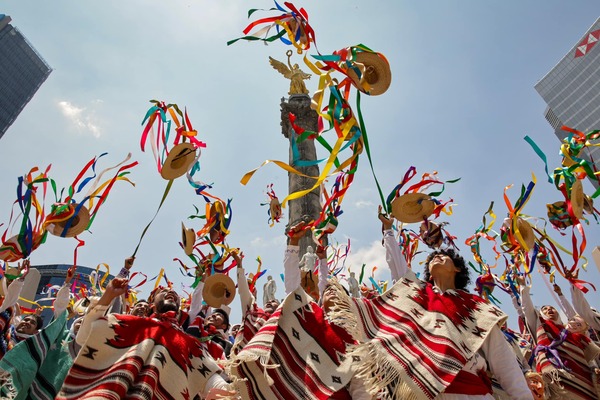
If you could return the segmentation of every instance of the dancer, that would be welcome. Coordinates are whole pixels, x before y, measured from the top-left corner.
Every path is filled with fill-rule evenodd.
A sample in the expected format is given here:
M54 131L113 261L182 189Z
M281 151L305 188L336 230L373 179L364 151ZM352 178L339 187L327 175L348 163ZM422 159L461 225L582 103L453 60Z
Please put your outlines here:
M433 251L427 258L422 280L409 268L394 237L392 229L393 221L380 211L379 218L382 223L386 257L395 285L386 292L372 299L352 299L353 310L358 318L358 326L366 342L353 353L361 356L365 362L361 365L361 374L373 394L383 389L392 398L418 399L425 398L448 399L493 399L491 386L487 375L488 369L512 399L533 399L514 355L500 330L500 324L506 320L506 315L483 299L464 291L470 280L464 260L452 248Z

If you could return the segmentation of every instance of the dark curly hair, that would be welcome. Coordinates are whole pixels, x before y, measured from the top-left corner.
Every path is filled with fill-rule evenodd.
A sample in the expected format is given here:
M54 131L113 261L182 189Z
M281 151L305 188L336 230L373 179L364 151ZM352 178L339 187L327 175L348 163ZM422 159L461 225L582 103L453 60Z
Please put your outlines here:
M469 270L463 257L458 254L453 248L449 248L445 249L441 249L434 251L428 255L425 263L424 278L426 282L431 282L431 275L429 270L429 266L430 262L435 256L440 254L445 255L451 258L455 266L461 270L457 273L455 277L455 287L458 289L466 290L466 287L470 284L471 280L469 273Z

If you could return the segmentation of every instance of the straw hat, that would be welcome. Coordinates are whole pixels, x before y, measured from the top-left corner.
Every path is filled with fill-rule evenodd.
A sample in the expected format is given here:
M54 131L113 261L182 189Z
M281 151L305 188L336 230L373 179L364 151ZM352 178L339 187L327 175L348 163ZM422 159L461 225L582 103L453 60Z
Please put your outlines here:
M288 24L293 36L293 41L297 41L306 47L309 43L308 44L309 41L305 33L305 31L304 24L301 23L299 28L298 25L298 21L294 18L289 21ZM300 35L298 37L297 34L299 31Z
M405 194L394 199L391 204L392 208L391 214L400 221L406 223L411 223L420 222L426 219L433 213L435 206L435 202L428 195L421 193L408 193L410 194Z
M90 222L90 214L88 210L85 206L74 203L68 204L68 211L65 211L58 214L52 213L46 217L46 230L55 236L64 237L74 237L86 230ZM70 226L64 234L63 233L68 223ZM62 215L69 216L64 218L63 219ZM76 214L74 212L78 210Z
M14 262L29 256L29 254L24 254L23 250L18 240L20 236L16 235L3 242L0 246L0 260L3 260L7 262ZM33 245L31 251L35 250L41 244L44 234L38 235L34 233L33 240Z
M566 229L567 227L572 225L571 217L569 215L567 209L566 202L561 201L550 204L547 204L547 214L550 222L558 229Z
M272 220L277 221L281 218L282 214L282 208L278 198L274 197L272 199L271 197L269 208L270 206L270 216Z
M222 308L222 305L229 305L235 297L236 291L235 284L229 276L220 273L216 273L208 277L205 281L202 293L204 301L210 306L214 308Z
M194 230L191 228L186 228L182 221L182 242L185 254L189 256L193 253L194 246L196 237Z
M172 148L163 164L161 171L161 176L167 180L172 180L184 175L188 172L195 160L196 154L196 147L190 143L181 143Z
M579 219L583 218L584 202L584 195L581 180L577 179L573 185L571 189L571 204L574 216Z
M526 251L530 250L534 247L535 241L535 237L533 231L533 229L529 223L525 220L521 218L518 218L517 223L517 228L523 240L522 243L518 238L515 234L515 236L520 244L524 246Z
M361 51L356 54L355 60L351 62L353 68L348 67L347 70L348 75L352 80L357 89L370 95L380 95L386 92L391 83L391 70L388 62L384 55L380 53L365 51ZM361 78L358 77L355 68L359 69L361 73ZM365 82L368 84L368 91L363 86Z
M438 248L442 245L443 241L443 233L440 225L430 221L423 221L421 224L420 231L421 237L425 244L426 244L431 248Z
M594 206L593 199L589 196L585 194L584 195L584 203L583 208L586 213L590 214L594 214Z

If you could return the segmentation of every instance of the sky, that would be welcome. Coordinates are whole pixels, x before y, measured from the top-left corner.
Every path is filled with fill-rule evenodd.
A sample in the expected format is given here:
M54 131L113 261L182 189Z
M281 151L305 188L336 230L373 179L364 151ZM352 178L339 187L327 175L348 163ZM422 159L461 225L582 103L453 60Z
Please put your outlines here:
M2 9L54 70L1 140L0 222L8 223L18 178L35 166L42 168L52 164L50 174L60 187L67 187L89 159L108 151L99 166L105 168L119 163L130 152L139 163L130 176L136 187L118 181L88 232L79 235L85 242L78 255L78 264L92 267L105 262L115 274L132 253L144 228L156 211L167 182L157 173L152 153L140 151L141 123L152 98L186 107L199 139L205 142L198 179L214 184L211 193L223 199L232 198L233 216L228 244L243 249L246 272L255 272L259 255L269 275L280 275L285 244L284 229L286 221L269 228L266 189L270 183L281 200L287 193L287 173L271 164L261 169L245 187L238 183L243 175L267 159L288 160L288 144L280 129L280 100L288 94L289 82L269 66L268 56L284 61L288 47L281 43L239 42L227 47L226 41L239 37L249 22L272 13L258 13L248 20L248 8L272 8L272 1L196 0L166 2L144 0L89 2L12 0L3 2ZM362 43L388 57L393 81L385 95L362 98L362 108L372 153L375 173L386 195L399 183L408 167L415 166L419 174L437 171L441 180L462 179L448 186L442 197L455 199L454 214L442 217L466 259L472 259L464 240L476 231L491 201L500 220L506 215L503 188L514 185L507 193L514 204L521 186L537 176L535 192L523 212L534 217L545 217L546 204L560 200L560 194L546 181L543 164L523 138L528 134L547 155L551 168L560 165L559 142L543 115L545 104L533 87L576 43L599 16L597 0L480 1L329 1L294 2L307 10L321 54ZM378 194L366 157L362 155L356 177L342 204L343 212L332 242L352 243L346 266L357 272L363 263L377 267L379 279L388 277L377 214ZM153 277L162 267L178 289L193 282L181 274L172 258L186 258L179 245L181 221L198 230L201 224L186 219L204 202L183 178L177 180L141 245L133 268ZM75 239L52 237L30 256L32 264L72 263ZM586 227L588 267L579 277L600 285L600 275L590 255L600 231L593 219ZM539 305L553 301L535 272L533 288L534 302ZM516 328L508 295L496 292ZM567 245L570 237L548 228L553 238ZM237 300L233 301L232 322L241 319ZM317 77L305 82L312 94L317 88ZM593 306L600 307L596 293L588 297ZM279 298L284 296L283 282L277 278ZM291 59L308 72L297 54ZM423 253L412 265L419 272ZM584 190L591 195L592 185L584 181ZM153 284L145 284L142 293L150 291ZM565 280L557 279L567 293Z

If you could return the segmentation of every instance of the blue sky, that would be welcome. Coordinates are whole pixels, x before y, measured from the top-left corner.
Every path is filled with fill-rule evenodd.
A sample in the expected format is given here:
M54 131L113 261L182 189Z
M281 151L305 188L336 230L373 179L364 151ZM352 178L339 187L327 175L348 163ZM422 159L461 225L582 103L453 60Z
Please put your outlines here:
M131 151L140 164L130 174L137 187L116 185L89 232L79 236L87 243L79 252L79 264L92 267L107 262L115 273L133 251L141 233L157 207L166 184L154 167L152 154L140 152L141 122L153 98L186 106L200 139L208 144L202 155L199 179L214 183L213 193L222 198L233 198L234 216L228 243L245 251L247 272L257 269L254 259L259 255L271 275L282 273L283 224L268 227L265 188L271 182L281 200L287 189L287 174L271 165L261 169L246 187L238 183L243 174L268 159L287 160L287 143L280 130L279 104L290 84L268 64L268 56L284 60L287 47L280 43L269 44L240 42L227 47L225 42L242 35L248 8L270 8L273 2L231 0L160 2L154 0L86 2L5 1L0 11L7 15L55 70L2 139L0 149L3 171L0 181L5 189L0 194L1 222L8 222L18 177L34 166L52 165L51 174L61 187L68 186L87 160L106 151L103 167L118 163ZM454 215L442 219L457 238L464 257L471 259L464 240L475 232L491 200L498 218L504 217L503 187L514 184L508 195L514 203L521 184L527 184L534 172L539 181L525 214L545 217L545 204L561 198L544 177L543 164L523 139L528 134L547 153L551 166L559 165L559 143L543 116L545 105L533 87L578 41L599 15L597 1L378 1L296 1L307 10L322 54L360 43L385 54L392 68L392 85L386 94L361 101L377 176L387 195L412 164L420 173L438 171L441 179L463 178L446 189L445 196L455 199ZM364 154L356 178L344 201L342 215L334 239L343 243L350 237L353 254L347 262L356 271L363 262L387 275L377 216L378 194ZM134 267L153 277L163 266L173 282L191 284L190 278L182 277L172 259L185 256L179 246L181 222L204 204L185 180L178 180L141 246ZM32 264L70 263L75 241L52 237L31 256ZM596 222L586 226L589 259L599 234ZM533 291L536 304L552 301L544 286L536 280ZM592 261L582 277L600 285L599 273ZM507 297L499 294L507 312L514 317ZM314 77L306 83L312 93L316 89L318 80ZM600 305L595 294L589 298L596 307ZM585 181L584 189L590 194L593 186ZM554 230L549 230L555 239L565 242ZM278 279L279 292L283 297L283 283Z

